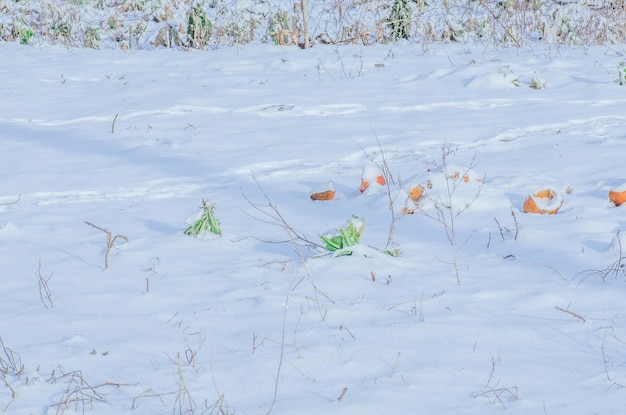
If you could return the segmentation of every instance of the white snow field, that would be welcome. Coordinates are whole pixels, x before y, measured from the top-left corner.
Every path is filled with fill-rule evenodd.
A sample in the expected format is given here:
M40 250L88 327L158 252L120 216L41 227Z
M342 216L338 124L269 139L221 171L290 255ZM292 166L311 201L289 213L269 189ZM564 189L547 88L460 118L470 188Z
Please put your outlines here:
M0 43L0 273L0 406L4 414L397 414L619 414L626 400L626 281L620 232L626 223L626 207L613 207L607 193L625 185L626 89L617 82L624 50L617 47L530 47L511 49L472 44L345 46L318 46L308 49L254 43L243 46L195 50L98 50ZM346 225L354 214L365 222L360 243L342 257L325 252L321 238ZM525 197L548 187L564 199L556 215L523 213ZM213 205L223 235L183 233L201 215L203 199ZM386 186L374 184L360 194L361 172L372 165L385 169ZM311 193L329 190L331 180L336 192L333 201L311 201ZM419 184L426 189L417 204L406 198L406 191Z

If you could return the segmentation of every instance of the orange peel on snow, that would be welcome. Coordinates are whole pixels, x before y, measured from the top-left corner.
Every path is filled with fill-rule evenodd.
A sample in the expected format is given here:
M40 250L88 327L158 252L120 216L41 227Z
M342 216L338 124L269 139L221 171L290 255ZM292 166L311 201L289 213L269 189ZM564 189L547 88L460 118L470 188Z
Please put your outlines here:
M414 202L417 202L418 200L423 194L425 190L424 186L418 184L410 189L408 193L409 198Z
M554 189L542 189L527 197L523 204L523 209L524 213L555 214L557 213L562 205L563 201L562 197Z
M317 192L310 195L310 198L313 200L322 201L333 200L333 199L335 195L335 191L333 190L326 190L328 191L321 192Z
M362 177L361 180L361 185L359 189L360 192L362 193L369 188L370 184L370 182L366 180L366 179ZM387 183L383 175L378 175L375 180L375 182L381 186L383 186Z
M626 190L622 191L609 191L608 195L609 197L610 202L615 206L619 206L625 203L626 203Z

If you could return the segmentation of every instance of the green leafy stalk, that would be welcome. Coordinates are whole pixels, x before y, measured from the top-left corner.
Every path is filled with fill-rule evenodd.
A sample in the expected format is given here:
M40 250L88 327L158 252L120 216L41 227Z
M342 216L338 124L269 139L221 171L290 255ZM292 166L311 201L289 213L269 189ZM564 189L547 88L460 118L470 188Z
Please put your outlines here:
M357 229L357 227L352 219L350 219L345 227L341 227L337 229L338 234L333 236L326 236L320 235L320 238L324 244L327 251L331 252L335 252L335 256L351 255L352 251L344 249L347 247L356 245L359 243L361 235L364 229L365 223L363 219L353 215L353 218L360 220L360 225Z
M186 229L184 233L188 235L194 236L199 234L202 232L209 232L214 234L221 235L222 234L219 221L215 216L214 212L215 206L214 204L209 205L206 200L202 199L203 207L203 212L199 219L193 224Z

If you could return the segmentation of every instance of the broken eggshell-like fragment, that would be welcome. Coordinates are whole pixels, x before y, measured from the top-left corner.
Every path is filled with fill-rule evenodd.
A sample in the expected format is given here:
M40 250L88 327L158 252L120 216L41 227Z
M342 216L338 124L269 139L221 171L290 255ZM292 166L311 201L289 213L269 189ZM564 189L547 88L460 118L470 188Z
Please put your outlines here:
M527 197L523 205L523 209L524 213L554 214L558 212L563 203L563 197L559 192L552 188L544 188Z
M374 165L367 165L363 170L361 177L361 184L359 190L363 194L370 186L377 185L382 186L386 185L386 181L383 173L380 168Z

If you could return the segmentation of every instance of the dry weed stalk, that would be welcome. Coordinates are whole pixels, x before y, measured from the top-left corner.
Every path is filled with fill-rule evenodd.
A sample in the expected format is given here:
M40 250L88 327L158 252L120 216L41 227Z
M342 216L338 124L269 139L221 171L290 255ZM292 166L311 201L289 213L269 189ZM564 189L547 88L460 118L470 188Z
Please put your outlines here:
M495 359L492 355L491 360L491 369L489 377L484 386L484 391L474 395L474 398L480 397L484 397L490 400L494 404L499 403L506 410L506 406L503 400L515 400L519 399L518 390L518 386L506 387L498 387L500 380L498 379L492 386L492 382L494 379L495 367L500 364L501 360L500 355Z
M581 320L581 321L586 322L586 318L581 315L570 310L568 309L570 308L564 308L557 306L555 306L555 309L566 313Z
M129 243L129 238L124 235L120 235L120 234L113 236L110 231L85 220L86 224L105 233L107 236L107 246L104 259L105 265L105 269L108 269L109 266L108 259L110 251L113 248L115 241L119 238L124 240Z
M620 234L622 230L617 230L616 235L614 239L617 250L617 259L611 263L606 268L600 269L583 271L578 275L582 275L583 280L590 276L600 277L604 283L608 277L616 278L620 276L626 277L626 264L624 260L622 243Z
M4 383L6 388L9 389L9 392L11 396L9 401L7 403L2 409L2 415L6 415L9 407L11 406L17 397L17 394L15 390L12 386L8 381L6 377L7 376L2 375L2 380Z
M39 259L39 264L37 269L36 274L38 278L39 286L39 291L40 299L45 308L54 308L54 304L52 299L52 295L50 290L48 284L53 274L52 272L47 278L43 276L41 268L42 264L41 263L41 259Z
M329 301L334 303L334 301L320 290L314 282L308 269L307 264L307 253L303 252L303 249L309 250L313 249L319 251L324 250L323 246L312 241L300 232L293 228L281 213L277 206L271 200L254 175L252 175L265 200L263 204L252 202L248 197L244 195L249 204L264 217L259 217L251 216L255 219L283 229L288 237L286 240L276 241L257 239L267 243L287 243L292 245L298 257L300 265L304 272L304 276L297 278L293 285L289 289L285 295L285 300L283 308L281 327L281 338L277 343L280 348L271 402L265 414L266 415L272 414L277 402L280 380L285 357L287 322L287 318L291 296L298 286L306 279L313 289L314 295L313 300L321 319L324 320L326 316L326 310L323 309L319 296L323 296ZM256 349L256 334L254 334L252 348L253 354Z
M179 351L177 354L177 359L176 363L177 367L177 380L178 388L176 392L176 397L174 403L175 414L182 415L188 414L193 415L197 406L192 396L187 387L183 371L183 366L181 363L181 355Z
M11 349L5 345L3 340L0 336L0 350L3 354L0 354L0 375L4 376L8 375L15 376L19 378L21 377L24 371L24 366L21 361L21 356L16 352Z
M506 240L505 237L505 233L508 234L512 233L511 229L502 226L498 220L498 219L494 217L494 221L496 222L499 232L500 235L503 242ZM519 233L519 227L515 213L515 212L512 207L511 210L511 215L513 218L515 229L513 235L513 240L517 240Z
M460 206L455 203L454 197L459 187L464 181L464 177L468 177L468 173L476 166L475 158L471 163L469 167L463 172L450 171L448 160L450 156L455 154L456 149L443 144L441 148L441 165L445 186L444 193L439 195L436 199L430 198L429 201L433 202L435 209L435 213L430 213L424 209L425 204L418 205L418 210L425 216L442 225L451 248L451 262L453 266L456 280L459 286L461 282L457 254L468 241L470 236L461 244L457 239L457 220L461 214L465 212L475 201L480 195L484 182L484 178L479 181L479 186L470 200L467 200Z
M389 252L391 247L395 245L394 238L396 224L396 220L400 217L396 212L395 208L397 199L401 193L401 188L394 192L391 187L395 185L396 181L390 169L386 154L378 137L376 135L376 139L381 156L381 161L377 162L371 154L369 154L362 146L361 148L367 158L380 169L385 180L384 192L387 197L390 220L387 239L383 252Z
M124 385L112 382L106 382L93 386L86 381L81 370L78 370L66 373L61 370L58 376L54 370L47 382L54 384L58 382L66 383L67 387L61 396L58 403L52 405L48 408L56 408L55 415L63 415L68 409L72 408L75 413L84 413L93 408L94 403L98 402L103 403L107 402L103 389L107 387L119 387Z
M9 381L8 376L14 376L19 379L22 375L24 371L24 366L21 362L21 358L19 354L6 346L0 336L0 350L3 354L0 354L0 376L5 386L9 391L11 398L2 409L2 413L3 415L7 414L8 409L13 403L17 397L17 393Z
M607 344L607 337L611 338L614 341L618 344L620 349L622 349L626 346L626 342L620 339L615 332L614 324L605 330L601 347L601 352L603 360L605 374L608 381L611 382L611 385L620 388L626 387L625 385L616 381L610 373L610 368L616 365L615 359L608 354L606 350ZM624 366L624 363L621 363L620 366Z
M303 38L304 36L302 47L304 49L306 49L310 47L309 33L309 28L307 2L306 0L301 0L301 6L300 4L303 20Z
M320 252L325 249L322 245L311 240L304 234L293 228L282 214L276 205L272 201L258 181L253 175L254 180L265 199L265 203L256 203L252 201L244 194L246 201L258 212L262 215L261 217L250 215L252 218L264 223L277 227L282 228L288 236L286 240L269 240L253 237L251 237L265 243L291 244L297 248L305 248L308 250L314 250Z

